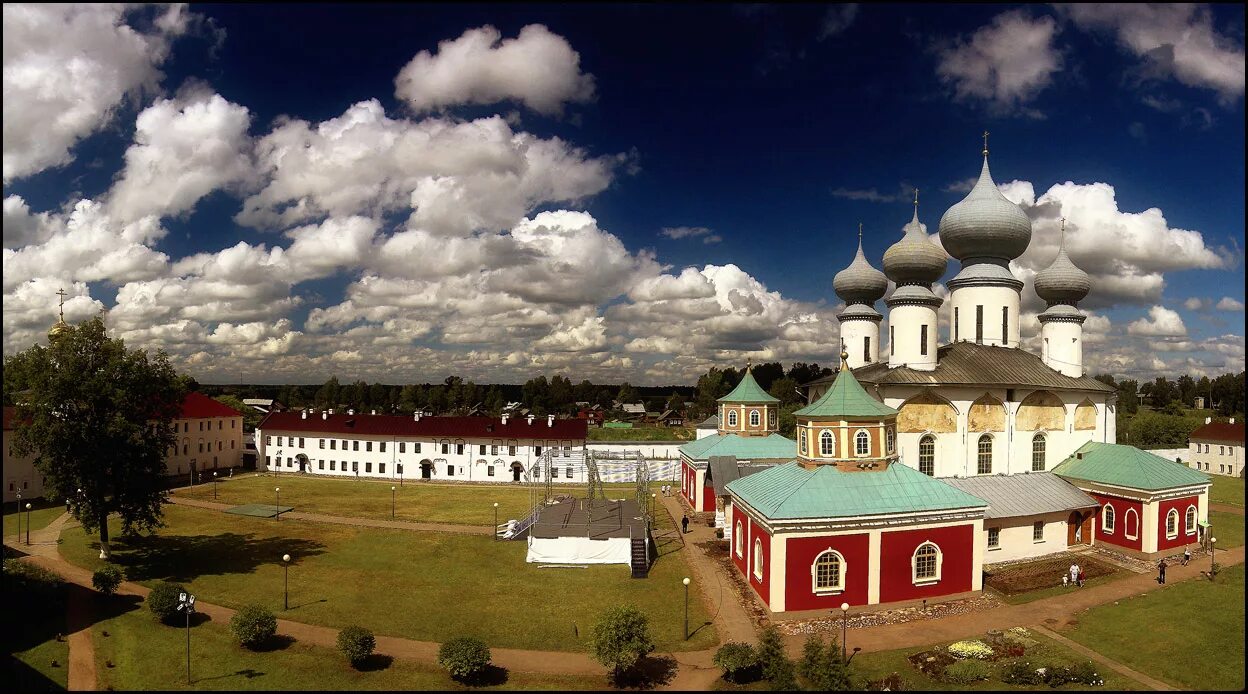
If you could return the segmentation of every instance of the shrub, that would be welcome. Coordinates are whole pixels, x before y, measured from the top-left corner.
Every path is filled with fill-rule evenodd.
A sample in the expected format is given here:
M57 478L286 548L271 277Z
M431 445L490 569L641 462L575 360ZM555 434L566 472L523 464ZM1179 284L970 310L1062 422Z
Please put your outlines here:
M1104 686L1104 681L1097 671L1095 665L1090 661L1083 661L1085 662L1071 666L1069 674L1070 681L1092 686Z
M277 622L273 613L268 609L259 605L248 605L236 612L230 621L230 629L234 636L241 646L254 650L262 646L270 640L276 632Z
M101 593L107 595L111 595L115 593L120 584L123 579L123 575L120 569L110 564L95 571L92 576L92 584L95 589Z
M975 640L966 640L953 643L947 649L950 654L957 658L962 659L966 658L987 659L993 655L993 651L991 647L981 641Z
M1000 680L1004 683L1018 685L1035 685L1044 681L1044 676L1029 662L1020 660L1011 662L1004 666L1000 673Z
M722 528L718 528L715 532L715 537L718 539L723 539L724 537L724 531Z
M724 678L730 682L739 683L752 682L760 676L758 654L750 644L731 642L726 643L717 650L713 658L713 664L723 670Z
M58 574L33 564L13 559L6 559L3 563L3 572L0 576L0 593L5 596L6 612L11 619L21 621L27 618L46 619L48 613L62 609L65 595L64 582Z
M355 625L351 625L340 630L337 639L337 647L354 667L358 667L371 656L375 648L376 642L372 632L366 628Z
M826 647L819 635L811 634L804 645L803 656L799 669L800 674L815 691L841 691L850 689L851 685L839 645L835 637Z
M186 591L181 585L172 582L162 581L151 590L146 600L149 609L158 621L170 623L178 613L179 594Z
M480 639L473 637L458 637L443 643L439 649L437 663L454 678L461 680L470 680L482 674L490 664L491 656L489 648Z
M1071 670L1068 666L1062 665L1049 665L1041 669L1044 671L1044 682L1051 687L1059 687L1070 681Z
M758 650L758 658L762 677L774 683L780 673L787 669L790 679L792 675L792 665L787 656L779 633L774 625L767 625L760 634Z
M594 657L602 664L610 669L614 677L632 667L644 656L653 651L655 647L649 633L648 617L632 604L608 608L593 627L591 638Z
M989 665L979 660L969 659L959 661L948 666L945 670L945 677L948 681L961 684L967 684L988 679L991 673Z

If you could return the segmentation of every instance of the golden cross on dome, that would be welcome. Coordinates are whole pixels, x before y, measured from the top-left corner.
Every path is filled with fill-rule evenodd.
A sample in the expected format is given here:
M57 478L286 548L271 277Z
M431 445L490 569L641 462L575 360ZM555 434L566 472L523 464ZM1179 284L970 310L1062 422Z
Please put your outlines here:
M983 134L984 143L983 154L986 158L989 152L988 147L988 142L989 132L985 130Z
M919 189L916 187L914 190L914 201L913 203L917 210L917 206L919 201Z
M63 309L66 293L62 287L56 293L60 298L59 302L60 306L59 315L60 313L60 320L63 321Z
M858 236L860 241L860 243L863 235L863 224L860 222L858 226Z
M1060 220L1060 224L1061 232L1059 245L1064 245L1064 237L1066 222L1066 220L1063 216Z

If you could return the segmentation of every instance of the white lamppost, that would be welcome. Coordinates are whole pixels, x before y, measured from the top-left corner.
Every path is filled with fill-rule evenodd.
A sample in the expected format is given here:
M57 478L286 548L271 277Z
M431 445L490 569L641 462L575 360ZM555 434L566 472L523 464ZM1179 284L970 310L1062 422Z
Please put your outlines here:
M291 556L288 554L284 554L282 558L284 569L284 609L289 609L288 598L288 573Z
M276 520L280 522L280 515L281 511L280 502L280 487L275 487L276 501Z
M688 615L689 593L690 578L685 577L681 580L684 586L685 600L684 628L685 636L685 640L689 640L689 620Z
M27 516L26 521L26 544L30 546L30 532L31 520L30 515L32 507L32 503L27 502L25 506ZM20 519L20 508L18 514Z
M187 685L191 683L190 631L190 615L194 611L195 595L184 592L179 593L179 601L176 609L185 613L186 617L187 651Z
M847 614L849 609L849 605L847 602L843 602L840 607L842 612L842 658L843 662L847 662L847 647L846 643L847 633Z
M395 493L397 488L393 484L391 488L392 494L392 521L395 517Z
M1214 566L1215 568L1214 555L1215 549L1216 537L1210 537L1210 553L1211 559L1210 580L1213 581L1214 579Z
M498 537L498 509L499 505L497 501L493 503L494 515L494 540L497 541Z

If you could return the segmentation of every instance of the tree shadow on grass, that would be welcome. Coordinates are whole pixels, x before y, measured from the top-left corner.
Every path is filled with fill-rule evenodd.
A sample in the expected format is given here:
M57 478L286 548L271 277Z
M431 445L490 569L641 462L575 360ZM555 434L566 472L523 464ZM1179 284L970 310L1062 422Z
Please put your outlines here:
M354 666L356 670L363 672L374 672L384 670L390 667L393 662L393 658L387 655L373 653Z
M230 678L235 677L241 677L248 680L266 675L267 673L248 668L236 671L236 672L204 677L195 677L193 682L200 682Z
M282 634L275 634L263 643L251 650L264 653L280 651L287 649L296 642L296 639L290 636Z
M283 554L291 554L296 560L325 553L324 546L320 541L299 538L257 537L253 534L224 533L216 535L133 535L120 537L113 542L113 563L122 567L128 580L141 581L160 579L178 582L189 582L203 576L252 573L263 564L280 564Z
M678 668L677 662L673 656L665 655L661 656L646 656L642 658L633 667L609 677L612 685L619 688L649 690L669 683L674 677Z
M478 687L497 686L501 686L507 683L509 678L508 671L504 668L492 664L488 664L485 669L473 677L467 678L462 678L451 677L456 681L468 686Z

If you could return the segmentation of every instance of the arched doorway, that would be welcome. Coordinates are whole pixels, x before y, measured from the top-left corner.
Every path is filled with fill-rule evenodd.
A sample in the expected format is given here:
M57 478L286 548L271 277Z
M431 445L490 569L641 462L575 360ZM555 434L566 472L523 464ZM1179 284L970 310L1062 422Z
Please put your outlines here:
M432 475L433 465L431 461L426 459L421 461L420 465L421 467L421 479L431 479Z
M308 457L304 454L300 454L295 457L298 463L298 468L300 473L306 473L308 465Z
M1077 544L1091 545L1092 523L1093 514L1089 512L1086 516L1078 511L1072 511L1068 519L1068 535L1067 540L1068 546L1079 545Z
M523 467L521 463L517 461L513 461L511 465L511 469L513 477L513 481L517 482L521 481L521 477L523 472Z

